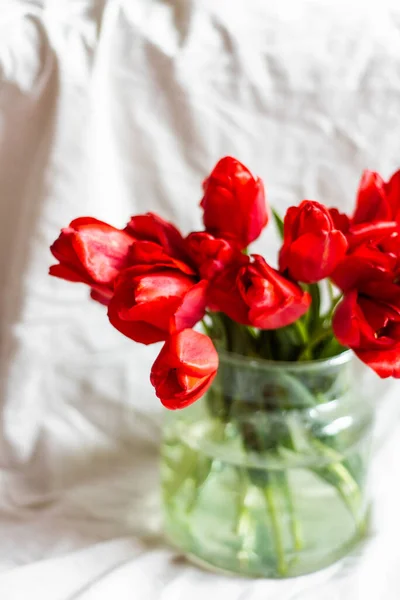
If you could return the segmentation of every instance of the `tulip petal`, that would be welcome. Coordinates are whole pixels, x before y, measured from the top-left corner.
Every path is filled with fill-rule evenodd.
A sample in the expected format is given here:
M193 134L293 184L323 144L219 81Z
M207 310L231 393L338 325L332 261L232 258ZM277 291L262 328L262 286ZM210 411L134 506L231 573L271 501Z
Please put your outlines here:
M372 369L382 378L394 377L395 378L400 378L400 343L393 348L385 351L377 350L354 350L359 359Z
M185 329L190 328L197 324L204 316L206 308L208 283L207 281L203 280L191 287L183 297L181 303L172 316L170 327L171 332L181 331Z
M338 305L333 316L332 323L333 331L336 337L342 345L355 349L359 348L366 340L372 342L375 338L375 331L367 321L359 304L358 299L358 292L354 289L345 294L344 298Z
M307 312L311 303L311 297L306 291L298 297L292 297L288 299L282 305L270 310L264 310L258 306L250 310L249 317L252 324L256 327L267 330L280 328L291 324L297 320Z
M224 312L228 317L237 322L246 325L250 325L248 314L248 306L244 300L238 285L238 278L241 271L244 267L239 263L228 267L215 277L208 290L208 305L211 310ZM245 257L247 264L250 258Z
M139 277L134 277L134 296L133 301L138 304L149 303L160 298L183 297L193 286L193 279L177 271L160 269L160 271L156 270Z
M170 255L176 257L182 257L183 249L183 238L179 230L173 225L154 213L149 212L145 214L133 216L127 225L125 229L129 234L134 236L138 240L143 240L157 243Z
M153 266L177 269L183 273L190 275L194 275L195 271L187 264L181 260L167 254L161 245L150 241L137 241L132 244L129 253L129 261L131 265L136 267Z
M106 223L90 217L82 217L72 221L69 227L62 229L59 237L52 245L50 249L63 268L55 267L50 270L52 275L72 281L85 283L97 288L98 284L110 290L117 275L128 263L129 248L135 240L125 232L117 229Z
M376 248L364 244L358 247L348 254L338 265L331 275L331 279L341 290L345 292L355 287L359 287L365 282L372 280L381 282L393 280L393 269L396 265L396 258L385 253Z
M344 256L347 248L347 242L345 236L340 232L336 230L328 233L321 233L317 234L309 233L301 236L290 246L290 259L289 274L293 279L307 283L311 283L319 281L329 276L334 270Z
M112 291L110 290L91 288L90 295L91 298L101 304L108 306L110 301L112 297Z
M349 216L344 213L341 213L338 209L334 208L330 208L329 213L333 222L334 228L340 231L345 234L347 234L349 230L350 226L350 220Z
M165 340L170 333L191 327L203 317L205 313L207 281L194 283L194 279L177 270L164 269L155 264L151 270L147 270L142 274L136 274L141 271L135 266L125 270L118 278L116 283L113 297L110 302L109 311L110 322L120 331L132 339L145 343L151 343L155 340ZM145 339L148 333L149 339Z
M366 170L363 174L359 185L356 208L352 221L353 224L366 223L370 223L374 221L387 221L392 219L392 212L385 193L385 185L383 180L379 174L372 171Z
M390 204L393 217L397 222L400 222L400 169L394 173L389 181L385 185L385 192L388 199L388 203Z
M199 271L201 278L209 280L213 278L232 262L237 262L241 260L242 255L238 249L227 240L215 237L207 232L191 232L185 240L185 245L187 252Z
M378 222L357 224L351 226L348 232L347 237L350 250L364 242L377 242L393 233L399 232L399 224L395 221L380 221Z
M181 298L177 297L159 298L151 302L145 302L133 305L127 308L121 303L119 293L113 295L112 303L117 307L116 310L120 319L126 321L143 321L164 331L166 337L171 331L170 322L171 324L171 317L179 307L181 303Z
M89 283L89 281L83 281L83 277L78 273L70 268L66 265L62 264L57 264L51 266L49 270L49 274L56 277L72 282Z
M113 303L113 299L111 299L108 309L108 317L114 328L127 337L139 343L147 345L165 340L168 335L167 331L159 328L147 322L139 320L127 320L119 318L118 309Z
M184 366L186 373L193 376L203 377L215 371L218 367L218 356L211 340L209 337L201 333L190 329L186 329L174 337L171 341L174 345L175 353L180 367Z
M127 233L115 229L110 226L100 228L96 226L96 228L91 225L85 225L80 228L79 232L74 235L72 241L72 245L80 262L85 270L89 273L93 280L98 283L107 284L111 283L116 277L120 271L128 265L128 251L134 240Z
M75 230L79 229L81 226L92 225L100 226L101 227L106 226L106 228L111 227L113 227L104 222L93 217L87 216L83 217L79 217L75 219L70 223L69 227Z
M164 406L170 410L182 409L192 404L203 396L211 385L215 377L215 375L202 379L200 384L189 393L185 392L169 395L167 394L168 390L166 389L157 395ZM165 395L162 393L165 391Z

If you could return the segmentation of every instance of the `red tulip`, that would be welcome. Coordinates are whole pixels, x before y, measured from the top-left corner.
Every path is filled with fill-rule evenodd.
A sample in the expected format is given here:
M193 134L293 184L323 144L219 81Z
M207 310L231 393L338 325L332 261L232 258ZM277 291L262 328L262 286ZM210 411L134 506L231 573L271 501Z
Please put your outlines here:
M400 235L395 233L380 239L376 239L368 242L361 243L349 249L348 253L335 270L331 276L332 281L343 291L346 292L353 288L357 288L363 285L364 282L377 279L391 282L395 279L400 271Z
M156 265L160 268L171 268L176 269L188 275L195 276L197 271L189 265L185 261L168 254L160 244L149 241L137 241L131 245L129 252L129 261L132 266Z
M234 263L225 268L221 273L214 278L208 290L208 306L213 311L219 311L223 312L236 322L246 325L250 325L249 314L249 307L243 298L238 284L239 276L241 275L243 267L249 265L250 260L248 256L243 256L245 265L241 260L239 263Z
M391 376L400 378L400 289L398 285L379 279L364 282L358 290L354 288L347 292L335 311L332 324L335 335L342 345L350 347L361 360L375 371L380 377L385 378Z
M228 268L215 278L209 290L209 302L212 309L222 311L232 319L240 323L257 327L261 329L273 329L283 327L292 323L302 316L309 308L311 299L308 293L303 291L298 285L287 279L277 271L268 265L260 255L252 255L251 260L247 258L247 265L234 265Z
M377 221L356 223L344 213L340 213L336 208L330 208L329 212L332 218L335 228L342 232L346 237L349 249L355 248L358 245L365 242L369 242L378 241L382 238L399 231L399 224L395 221Z
M204 212L203 219L207 231L215 237L228 239L241 249L246 247L259 236L268 221L268 213L262 180L257 177L255 179L250 172L242 163L231 157L225 157L219 161L210 175L203 183L204 193L201 203Z
M149 344L167 339L170 333L191 327L203 318L205 311L207 282L203 281L197 282L196 278L185 273L176 268L156 265L138 265L125 270L116 280L114 294L109 305L108 315L111 323L115 328L128 337L143 344Z
M328 209L331 218L333 222L334 228L340 231L346 235L350 229L351 221L349 216L344 213L341 213L338 209L334 208Z
M400 221L400 170L394 173L389 181L386 183L378 173L366 170L363 174L359 185L356 209L352 220L353 224L368 223L383 221Z
M239 261L243 259L246 262L244 255L228 241L221 238L217 238L206 232L193 232L188 235L185 241L185 246L188 254L200 274L201 278L210 280L217 274L227 267L230 263Z
M361 243L376 241L392 233L400 231L400 170L395 173L387 184L378 173L366 170L363 174L358 188L356 207L353 217L349 217L341 213L336 209L330 209L330 213L336 227L346 235L350 250Z
M360 182L357 197L356 209L350 223L348 234L349 247L353 247L359 243L366 241L371 241L399 230L400 220L400 171L394 173L389 182L385 182L378 173L366 170L363 174Z
M332 323L334 333L342 345L350 347L361 360L369 366L381 377L400 377L400 287L397 283L400 271L400 236L397 232L384 236L381 229L379 235L375 233L370 239L350 248L346 256L338 266L332 275L332 280L345 293L335 312Z
M201 397L207 390L215 377L218 367L218 355L209 337L191 329L186 329L170 336L166 341L152 368L150 379L157 396L161 401L163 405L170 409L178 409L186 407Z
M50 267L50 274L54 276L74 282L84 282L92 288L92 297L98 301L107 304L112 294L114 280L122 269L129 265L129 250L134 241L133 237L126 232L115 228L108 224L90 217L82 217L72 221L68 227L61 230L61 234L51 247L51 251L59 263Z
M352 225L349 230L347 237L348 244L350 249L354 248L358 245L365 242L373 242L377 243L382 239L393 233L399 232L399 225L394 221L389 221L385 222L381 221L372 223Z
M364 171L359 185L356 208L352 221L354 224L367 223L378 221L387 221L392 220L392 216L393 212L385 188L385 183L378 173L367 170Z
M138 240L158 243L170 256L181 256L183 248L183 237L177 228L154 213L148 212L147 214L132 216L125 230Z
M287 273L295 280L310 283L319 281L330 275L346 253L347 245L346 237L342 232L335 228L334 221L328 209L320 203L314 201L304 200L299 206L289 208L284 219L284 242L279 255L279 265L281 272Z

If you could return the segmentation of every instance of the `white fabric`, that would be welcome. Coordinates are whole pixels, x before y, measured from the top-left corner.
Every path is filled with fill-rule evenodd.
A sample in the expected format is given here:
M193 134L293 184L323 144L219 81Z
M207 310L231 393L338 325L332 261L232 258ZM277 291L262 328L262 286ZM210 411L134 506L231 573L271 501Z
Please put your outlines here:
M0 344L1 388L0 471L0 597L5 600L100 600L104 599L165 600L223 598L232 600L371 599L399 600L400 526L399 422L398 383L380 381L367 373L368 392L379 400L380 435L373 471L375 514L370 538L358 552L327 571L299 579L279 582L242 580L209 574L185 563L161 538L157 488L157 453L163 412L148 383L148 371L158 349L137 347L110 328L102 307L89 302L84 287L48 278L47 269L52 260L48 248L62 226L78 215L90 214L121 227L131 214L152 210L178 223L185 232L200 226L200 182L220 156L232 153L265 179L271 204L281 210L307 196L350 210L362 168L378 169L386 177L400 165L400 8L396 0L361 2L283 0L279 2L222 0L2 0L0 7ZM270 257L278 245L271 227L257 246Z

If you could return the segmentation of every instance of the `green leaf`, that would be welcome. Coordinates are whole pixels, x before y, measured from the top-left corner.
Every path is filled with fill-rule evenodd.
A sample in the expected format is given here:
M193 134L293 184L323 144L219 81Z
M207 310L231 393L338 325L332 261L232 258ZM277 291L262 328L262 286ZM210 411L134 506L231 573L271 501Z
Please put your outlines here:
M314 332L318 328L320 320L320 315L321 299L320 288L318 283L313 283L308 285L308 289L312 300L310 309L309 314L309 328L310 332Z
M340 354L346 350L346 347L342 346L339 341L335 338L333 333L331 339L328 338L326 342L322 348L317 358L329 358Z
M284 233L284 224L282 219L277 211L273 208L272 207L272 211L273 217L280 237L283 241Z
M331 329L325 330L323 329L319 331L318 330L310 340L308 344L300 355L298 359L299 361L304 360L309 360L313 358L322 358L319 356L313 357L313 352L316 346L323 342L324 342L330 338L332 338L333 334Z

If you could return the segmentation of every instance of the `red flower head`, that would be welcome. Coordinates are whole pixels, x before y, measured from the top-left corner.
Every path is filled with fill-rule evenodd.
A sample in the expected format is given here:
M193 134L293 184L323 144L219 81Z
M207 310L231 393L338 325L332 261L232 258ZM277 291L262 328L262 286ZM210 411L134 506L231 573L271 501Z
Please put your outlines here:
M201 203L204 212L203 219L206 230L214 236L227 239L242 249L246 247L259 236L268 221L268 214L262 179L254 178L248 169L236 159L229 157L225 157L219 161L210 175L203 183L204 193Z
M357 356L368 365L381 377L400 377L400 288L398 281L400 270L400 234L394 233L383 238L361 243L351 249L332 275L332 280L344 293L344 297L336 309L332 324L335 335L342 344L353 349Z
M183 249L183 237L177 228L154 213L149 212L143 215L132 216L125 230L138 240L153 242L159 244L170 256L181 256Z
M128 337L140 343L147 344L165 340L170 333L191 327L201 320L205 313L207 281L199 281L190 271L187 266L172 258L168 259L166 254L158 263L150 264L142 264L126 269L116 280L114 294L109 305L108 314L111 324L122 333ZM160 247L149 242L137 242L138 245L144 244Z
M391 376L400 378L400 287L392 282L388 282L386 276L377 272L376 279L360 282L358 288L354 288L347 292L335 311L332 324L335 335L342 345L350 347L360 359L375 371L380 377L385 378Z
M185 261L170 255L166 252L162 246L157 243L149 241L137 241L130 246L129 257L130 265L134 266L155 265L159 268L171 268L176 269L188 275L195 277L196 271Z
M353 225L383 221L395 221L400 222L400 171L395 172L388 183L384 182L379 174L372 171L366 170L363 174L359 185L356 209L352 221Z
M240 260L244 255L228 241L221 238L217 238L206 232L193 232L188 235L185 241L186 250L191 260L196 267L202 278L210 280L232 262Z
M340 231L346 235L349 231L351 223L350 217L344 213L341 213L338 209L334 208L328 209L333 222L334 228Z
M183 408L191 404L202 396L210 386L216 374L218 367L218 355L209 337L191 329L186 329L170 336L165 343L152 367L150 379L158 397L164 406L170 409L178 409Z
M345 254L347 247L347 243L345 235L335 227L334 221L328 209L320 203L314 201L304 200L299 206L289 208L284 219L284 242L279 255L279 264L281 272L287 272L292 279L308 283L316 282L330 275Z
M332 281L343 291L346 292L353 288L357 288L365 282L377 278L392 281L397 277L400 272L400 234L393 233L384 237L374 239L370 241L361 243L349 249L348 253L335 270L331 276Z
M82 217L72 221L68 227L61 230L61 234L51 247L51 251L59 263L50 267L50 274L54 276L74 282L84 282L92 288L92 297L98 301L107 304L112 294L114 280L122 269L129 264L129 250L134 241L133 237L126 232L115 228L108 224L90 217Z
M212 309L222 311L232 319L240 323L257 327L263 329L273 329L283 327L292 323L302 316L309 308L311 299L308 293L303 291L298 285L287 279L267 264L265 260L259 255L252 255L251 259L247 258L246 265L236 264L229 267L216 277L209 289L209 302Z
M378 173L366 170L363 174L358 189L356 209L352 218L343 215L335 209L331 209L330 212L337 226L346 236L349 244L349 248L353 248L362 243L374 241L400 230L400 171L396 172L386 184Z

